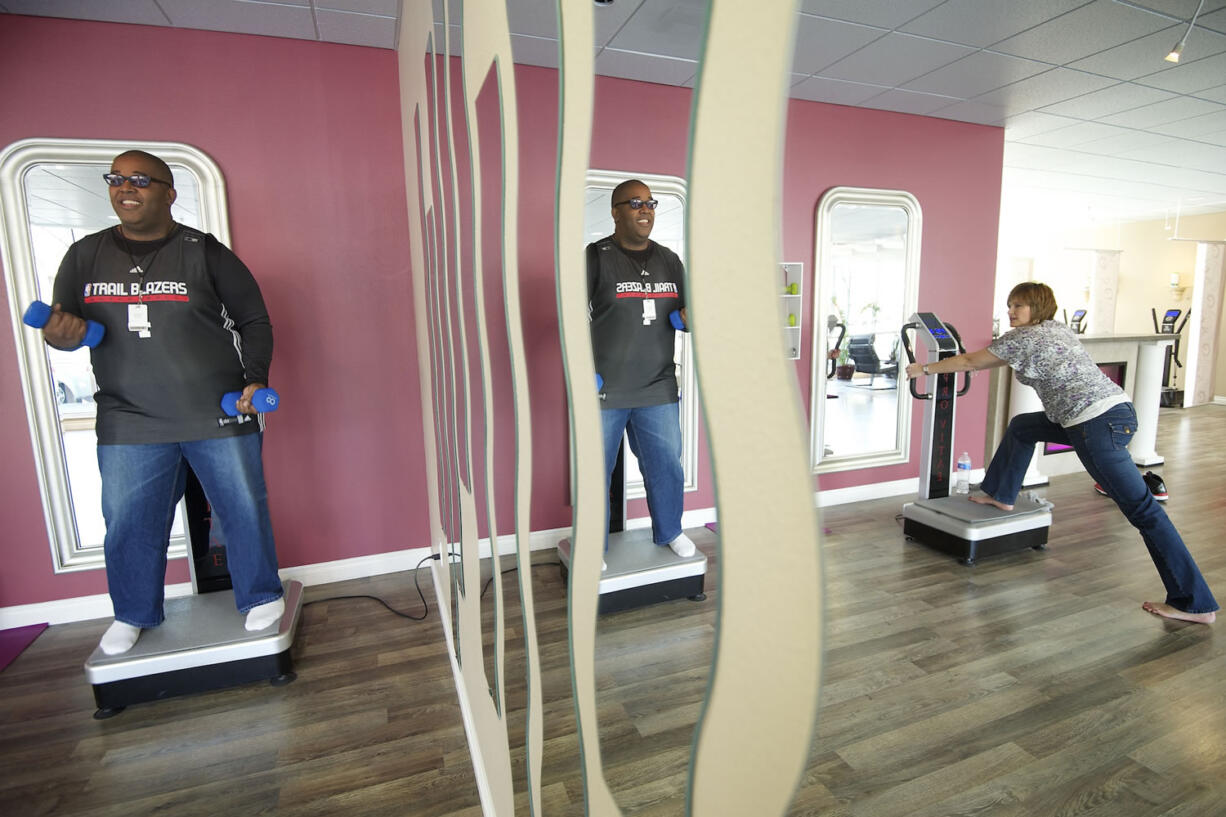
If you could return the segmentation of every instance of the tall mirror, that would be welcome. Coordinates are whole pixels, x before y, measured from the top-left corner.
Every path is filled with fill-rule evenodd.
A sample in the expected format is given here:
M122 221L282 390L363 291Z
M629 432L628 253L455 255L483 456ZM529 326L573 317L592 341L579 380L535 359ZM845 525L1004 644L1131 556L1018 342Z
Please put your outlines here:
M901 326L916 309L921 235L921 210L914 195L901 191L838 187L825 193L817 207L811 410L811 461L815 474L905 462L909 446L911 400L900 386L899 371L903 365L900 343Z
M141 149L162 157L172 168L178 196L171 211L176 221L212 233L229 245L224 186L220 170L211 159L191 146L177 143L134 143L97 140L30 139L14 143L0 153L0 237L11 320L54 563L57 572L102 567L104 527L101 511L101 489L96 456L94 383L89 351L62 352L45 346L40 333L21 324L21 315L32 300L51 301L52 284L65 251L74 241L117 223L103 179L114 157L126 149ZM176 518L170 554L183 555L185 542L180 520Z
M685 181L677 177L652 174L590 170L587 176L584 223L585 243L596 241L613 233L610 196L617 185L629 179L637 179L646 184L658 202L651 239L673 251L686 264L684 219L686 196ZM682 431L684 491L692 491L697 489L697 414L696 384L688 333L677 332L674 360L677 366L677 378L681 393L679 407ZM627 443L624 448L627 498L643 498L646 494L643 479L636 460Z

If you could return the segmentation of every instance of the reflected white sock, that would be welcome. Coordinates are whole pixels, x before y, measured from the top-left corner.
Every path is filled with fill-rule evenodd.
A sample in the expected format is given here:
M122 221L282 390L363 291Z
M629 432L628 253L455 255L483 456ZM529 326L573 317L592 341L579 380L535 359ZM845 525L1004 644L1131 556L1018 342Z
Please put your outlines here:
M694 555L696 551L696 547L686 534L682 533L675 539L668 544L675 554L682 558L688 558Z
M138 639L141 632L141 628L118 621L114 621L103 635L99 645L103 652L108 655L115 655L124 653L131 649Z
M262 630L280 620L285 610L284 598L279 598L273 601L255 607L248 611L245 624L245 628L249 631L255 631Z

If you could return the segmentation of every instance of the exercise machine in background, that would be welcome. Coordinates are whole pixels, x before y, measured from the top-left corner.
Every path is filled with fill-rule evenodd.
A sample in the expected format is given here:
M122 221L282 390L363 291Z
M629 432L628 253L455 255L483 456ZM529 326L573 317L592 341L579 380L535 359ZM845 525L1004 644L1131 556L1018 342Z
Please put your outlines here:
M920 393L917 388L918 379L909 381L912 397L924 401L924 411L919 494L917 500L903 506L903 530L906 537L953 556L963 565L973 565L978 558L1029 548L1045 549L1052 518L1052 504L1029 493L1021 495L1012 511L1003 511L993 506L969 501L965 495L950 495L950 485L953 468L953 436L956 400L970 391L971 373L965 371L963 387L956 391L956 374L929 375L925 378L926 392ZM955 327L941 321L934 313L922 312L913 315L901 332L902 344L909 362L916 362L908 334L912 330L927 350L929 363L957 355L964 350Z
M1190 316L1190 310L1179 320L1182 310L1178 309L1166 309L1160 323L1155 309L1151 307L1151 317L1156 334L1176 336L1173 343L1167 347L1163 366L1162 385L1160 405L1164 407L1179 407L1183 406L1184 390L1177 385L1177 369L1184 367L1179 357L1181 334Z
M1071 321L1068 317L1067 310L1063 312L1066 324L1073 330L1075 334L1085 334L1087 327L1084 320L1087 313L1086 309L1078 309L1074 311Z

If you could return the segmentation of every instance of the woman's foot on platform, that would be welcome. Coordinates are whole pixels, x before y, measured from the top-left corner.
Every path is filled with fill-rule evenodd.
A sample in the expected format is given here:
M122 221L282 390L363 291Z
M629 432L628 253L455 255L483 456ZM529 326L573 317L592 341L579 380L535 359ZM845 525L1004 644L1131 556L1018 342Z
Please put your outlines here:
M1166 603L1150 602L1142 603L1142 609L1152 614L1166 618L1197 623L1210 624L1216 620L1216 612L1198 613L1191 613L1180 610Z
M135 644L141 632L141 628L118 621L114 621L103 635L99 646L106 655L115 655L122 654L130 650Z
M987 495L972 495L967 496L970 501L980 504L990 505L1004 511L1013 511L1014 505L1002 503Z

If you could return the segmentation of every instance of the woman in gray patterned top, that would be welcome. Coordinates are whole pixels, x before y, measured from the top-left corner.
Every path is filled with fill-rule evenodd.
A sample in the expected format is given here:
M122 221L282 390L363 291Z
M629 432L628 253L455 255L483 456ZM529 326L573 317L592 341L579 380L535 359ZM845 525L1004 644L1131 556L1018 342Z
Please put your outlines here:
M1018 415L1012 419L980 486L985 495L971 495L970 500L1012 511L1037 442L1053 442L1072 446L1091 477L1107 492L1142 536L1167 591L1166 602L1144 602L1142 608L1162 617L1208 624L1215 620L1218 606L1194 560L1172 523L1150 492L1126 450L1138 425L1134 408L1126 394L1100 371L1070 328L1053 320L1057 306L1052 290L1042 283L1026 282L1012 289L1007 301L1011 331L994 340L987 348L927 364L913 363L906 368L906 377L1011 366L1020 382L1036 389L1045 411Z

